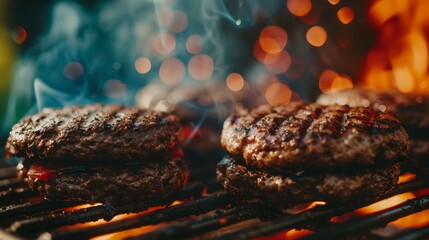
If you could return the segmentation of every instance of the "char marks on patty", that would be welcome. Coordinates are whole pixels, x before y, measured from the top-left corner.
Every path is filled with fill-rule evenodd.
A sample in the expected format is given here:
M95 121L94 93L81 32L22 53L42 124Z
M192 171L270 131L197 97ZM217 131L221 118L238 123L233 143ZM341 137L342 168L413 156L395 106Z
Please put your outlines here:
M244 159L248 165L276 172L322 167L339 167L349 165L372 165L400 161L406 159L409 151L408 136L397 117L391 113L376 111L370 108L360 107L353 108L339 105L325 106L300 102L292 102L287 105L273 107L266 105L260 107L249 112L243 111L234 114L225 121L221 139L222 146L233 156L238 159Z
M107 161L111 160L126 161L141 160L149 157L152 159L162 155L179 144L183 137L179 119L173 115L165 113L140 109L136 107L126 107L119 105L103 105L98 104L79 107L66 107L62 109L45 109L39 113L23 119L13 127L7 142L6 150L12 155L20 155L33 160L60 161L66 160L81 161Z

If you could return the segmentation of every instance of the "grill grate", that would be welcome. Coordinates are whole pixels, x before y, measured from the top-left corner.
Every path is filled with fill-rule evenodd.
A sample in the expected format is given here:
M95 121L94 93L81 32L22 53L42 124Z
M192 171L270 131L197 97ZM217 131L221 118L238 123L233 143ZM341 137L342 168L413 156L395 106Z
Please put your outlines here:
M429 208L429 195L420 196L395 206L339 223L331 223L329 219L355 210L373 203L367 202L341 206L320 205L310 209L294 214L282 212L263 202L241 202L229 195L219 191L219 186L196 183L190 184L181 192L166 198L132 203L114 208L102 205L97 205L74 210L66 209L83 203L67 203L48 201L36 196L20 182L16 178L12 173L13 166L3 165L0 170L0 239L86 239L110 233L163 223L163 226L136 236L128 236L124 238L128 240L145 239L184 239L188 238L203 239L246 239L270 235L294 228L308 228L316 232L303 239L339 239L344 237L368 232L372 229L380 227L394 220ZM414 180L399 185L381 199L385 199L395 195L412 191L416 191L429 186L429 177L422 175ZM101 219L109 220L116 215L126 213L139 213L157 205L163 208L118 220L97 225L76 226L63 228L74 224L95 221ZM399 239L423 239L429 236L429 226L402 231L392 238ZM241 224L252 219L261 219L250 224ZM182 203L175 205L170 204L179 199ZM229 226L229 231L221 231Z

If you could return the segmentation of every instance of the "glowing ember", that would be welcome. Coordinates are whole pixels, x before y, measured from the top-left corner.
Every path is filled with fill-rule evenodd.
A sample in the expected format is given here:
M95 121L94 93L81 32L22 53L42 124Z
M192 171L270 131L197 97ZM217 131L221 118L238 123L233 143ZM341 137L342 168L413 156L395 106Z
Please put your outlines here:
M309 13L312 7L310 0L287 0L287 7L290 12L296 16L303 16Z
M187 39L186 44L186 48L189 53L193 54L197 54L201 52L203 48L203 41L201 36L199 35L192 35Z
M411 173L406 173L404 174L399 177L398 184L400 184L414 180L416 177L416 175Z
M267 53L273 54L278 53L283 50L283 49L286 45L287 41L287 33L281 28L277 26L272 25L266 27L262 30L259 38L259 42L262 49Z
M356 210L357 213L362 214L368 214L376 212L396 205L404 202L410 199L415 198L414 194L410 192L406 193L403 193L378 202L362 208Z
M211 57L205 54L201 54L196 56L195 56L190 59L188 67L189 75L190 73L191 77L197 80L205 80L209 79L212 75L214 70L214 63Z
M353 20L355 16L353 9L349 7L343 7L339 9L337 13L337 16L340 22L344 24L348 24L353 21Z
M151 67L151 62L148 58L144 57L140 57L142 58L138 58L135 62L135 67L136 71L142 74L148 73L150 71Z
M153 39L152 46L154 52L160 55L167 55L173 52L176 46L176 40L174 36L170 34L166 33L161 33L158 35Z
M178 59L176 58L169 58L162 63L160 67L159 74L160 79L165 83L169 85L174 85L183 80L185 75L185 67L183 63Z
M232 91L239 91L243 88L244 84L244 80L242 76L240 74L236 73L232 73L228 75L226 79L226 84L228 88Z
M320 47L320 46L324 45L327 40L327 34L325 30L322 27L318 26L312 26L307 32L306 37L308 42L312 45L316 47Z
M292 96L292 92L288 86L282 83L278 82L275 82L268 86L268 87L265 93L265 95L267 102L271 105L275 106L289 103L289 100L290 102Z

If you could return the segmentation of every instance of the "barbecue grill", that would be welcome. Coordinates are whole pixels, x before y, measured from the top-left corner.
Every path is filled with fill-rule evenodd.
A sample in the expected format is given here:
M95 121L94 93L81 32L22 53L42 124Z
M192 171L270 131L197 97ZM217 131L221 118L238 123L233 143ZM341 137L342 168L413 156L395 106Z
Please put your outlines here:
M180 192L165 198L132 203L115 207L104 205L90 205L78 202L69 203L48 201L33 194L15 175L15 166L8 163L2 163L0 170L0 239L87 239L113 233L117 235L109 235L104 239L243 239L278 236L285 238L285 231L293 229L310 229L312 234L306 235L302 239L340 239L346 237L350 239L424 239L429 236L429 226L419 227L396 232L387 237L382 237L373 233L373 230L384 226L390 222L429 208L429 194L425 194L425 187L429 186L429 176L417 174L413 180L400 184L380 199L385 199L405 192L415 192L416 197L391 207L385 208L370 214L354 214L355 210L371 204L374 202L362 202L339 206L317 204L313 207L293 212L280 211L263 202L246 202L240 201L222 191L220 185L214 182L201 183L192 182ZM340 222L334 221L332 217L354 215ZM91 223L101 219L113 221ZM140 229L140 231L127 231L131 229Z

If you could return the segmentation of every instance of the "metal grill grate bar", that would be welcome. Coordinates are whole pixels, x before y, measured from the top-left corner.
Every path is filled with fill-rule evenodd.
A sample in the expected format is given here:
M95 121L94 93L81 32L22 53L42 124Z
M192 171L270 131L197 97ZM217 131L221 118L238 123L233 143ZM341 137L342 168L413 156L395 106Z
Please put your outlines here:
M101 225L85 227L86 228L77 228L66 230L55 230L50 232L46 232L40 235L39 239L59 239L63 240L67 239L88 238L114 232L135 228L147 225L152 225L194 215L202 214L228 205L234 202L234 198L229 195L224 194L222 195L217 195L203 198L178 205L172 206L145 214L140 216L124 219L116 222L112 222Z
M317 206L307 211L262 223L257 226L253 226L249 228L240 229L240 230L217 237L216 240L231 239L229 240L242 239L246 239L273 234L283 230L295 228L310 223L315 220L319 221L322 219L327 221L334 216L338 216L343 214L368 205L372 203L364 202L366 203L359 203L346 206ZM422 179L398 185L397 187L383 196L379 201L401 193L417 189L429 180L427 179Z
M39 217L29 218L13 223L9 229L10 231L22 234L40 232L50 230L57 227L98 220L100 219L104 219L108 220L118 214L129 213L135 213L143 211L150 207L170 205L175 200L183 199L187 198L200 196L204 187L200 184L193 184L184 188L181 192L166 198L149 200L125 205L117 207L114 212L102 205L77 210L70 212L65 212L61 211L53 214L45 215Z
M423 210L429 208L429 195L424 195L424 196L409 200L403 203L381 211L374 214L350 221L345 222L324 230L317 233L304 238L305 240L328 239L338 239L341 237L357 231L373 227L379 226L398 219Z

